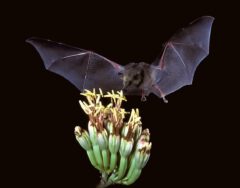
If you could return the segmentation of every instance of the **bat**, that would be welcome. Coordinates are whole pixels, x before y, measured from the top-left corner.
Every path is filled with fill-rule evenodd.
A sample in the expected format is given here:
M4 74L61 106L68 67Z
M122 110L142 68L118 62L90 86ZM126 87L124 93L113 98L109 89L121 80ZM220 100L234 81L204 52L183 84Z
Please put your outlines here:
M153 93L167 102L165 96L176 91L177 90L186 85L191 85L193 80L196 69L201 62L209 53L210 34L212 25L214 18L210 16L203 16L190 23L190 24L176 32L165 44L161 54L151 65L144 62L136 63L130 63L124 66L114 62L92 51L86 50L40 38L30 38L25 41L34 46L42 58L46 69L62 76L69 81L81 91L85 89L101 88L104 92L114 90L123 90L124 94L129 95L138 95L142 96L142 101L146 100L146 96Z

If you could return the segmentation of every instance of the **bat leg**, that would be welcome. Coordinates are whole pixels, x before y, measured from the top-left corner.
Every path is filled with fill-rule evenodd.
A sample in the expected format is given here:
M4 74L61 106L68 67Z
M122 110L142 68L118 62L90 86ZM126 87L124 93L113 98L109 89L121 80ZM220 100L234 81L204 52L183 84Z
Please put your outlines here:
M141 97L141 101L144 102L147 100L144 90L142 88Z
M164 103L168 103L168 100L165 98L165 94L162 91L158 85L153 85L153 86L158 91L158 94L160 94L160 97L163 99ZM159 96L159 95L158 96Z
M168 100L164 97L162 97L162 98L164 102L164 103L168 103Z

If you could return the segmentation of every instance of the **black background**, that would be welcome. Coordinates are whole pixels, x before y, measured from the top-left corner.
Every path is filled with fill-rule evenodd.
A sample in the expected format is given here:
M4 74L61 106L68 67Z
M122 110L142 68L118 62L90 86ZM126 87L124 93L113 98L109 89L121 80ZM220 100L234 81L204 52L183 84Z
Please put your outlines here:
M162 100L151 94L144 103L140 102L140 97L128 97L128 103L123 105L128 109L139 108L144 128L150 129L153 146L150 159L138 181L129 187L213 187L217 185L228 185L232 182L227 178L229 162L228 156L233 155L230 150L229 133L226 127L230 126L230 118L225 118L230 111L227 107L229 90L229 85L226 80L226 62L230 59L226 57L228 25L234 23L225 16L233 10L225 4L197 2L185 3L181 1L175 2L163 2L153 3L147 2L125 3L88 3L81 1L75 3L67 2L47 3L39 2L11 4L9 11L3 15L5 26L1 29L10 35L2 37L5 45L8 68L4 70L2 75L6 74L7 81L3 81L7 88L4 92L10 97L6 110L10 112L11 116L6 116L9 130L1 132L7 137L4 141L6 150L4 154L7 168L4 168L8 187L12 187L14 183L19 187L95 187L100 178L100 174L90 165L84 151L75 140L73 132L75 125L87 126L87 117L82 111L78 103L78 99L85 99L79 95L79 91L67 81L61 77L45 70L39 55L29 44L25 43L25 39L34 36L46 38L86 49L92 50L120 64L143 61L151 63L160 52L163 43L177 30L197 18L204 15L210 15L216 18L212 28L210 54L197 69L192 86L187 86L168 96L169 104L164 104ZM118 184L111 187L123 187Z

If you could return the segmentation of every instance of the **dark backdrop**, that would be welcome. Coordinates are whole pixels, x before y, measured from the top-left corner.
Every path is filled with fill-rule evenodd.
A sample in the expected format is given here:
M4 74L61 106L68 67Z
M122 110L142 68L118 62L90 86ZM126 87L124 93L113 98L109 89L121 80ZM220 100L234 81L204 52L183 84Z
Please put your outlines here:
M161 51L163 43L177 30L197 18L204 15L210 15L216 18L212 28L210 54L197 69L192 86L187 86L168 96L169 103L165 104L162 100L151 94L144 103L140 102L140 97L128 97L128 103L124 105L127 109L139 108L144 128L150 129L153 146L150 159L139 180L129 187L212 187L227 184L232 182L226 179L228 162L225 157L229 147L226 143L228 136L226 129L229 123L225 118L227 111L223 110L227 102L225 97L228 92L224 71L226 67L225 49L227 45L226 38L227 24L231 24L232 20L228 20L224 15L232 10L225 4L205 3L201 1L188 3L170 1L157 3L143 2L121 4L116 2L108 3L88 3L80 1L74 4L67 1L54 3L33 2L29 3L15 3L9 6L9 11L3 15L6 24L3 29L10 35L2 37L6 39L6 50L8 69L3 69L3 74L7 74L7 89L3 92L11 97L8 101L7 111L12 115L7 118L10 129L2 134L6 137L6 161L7 167L4 171L8 187L13 187L13 183L20 187L94 187L100 179L100 175L90 164L83 149L78 145L74 137L73 130L76 125L87 126L87 117L82 111L78 103L78 99L83 99L76 88L63 78L45 70L40 57L33 47L23 41L29 37L34 36L46 38L86 49L92 50L120 64L143 61L151 63ZM115 185L111 187L124 187ZM224 5L224 9L218 8Z

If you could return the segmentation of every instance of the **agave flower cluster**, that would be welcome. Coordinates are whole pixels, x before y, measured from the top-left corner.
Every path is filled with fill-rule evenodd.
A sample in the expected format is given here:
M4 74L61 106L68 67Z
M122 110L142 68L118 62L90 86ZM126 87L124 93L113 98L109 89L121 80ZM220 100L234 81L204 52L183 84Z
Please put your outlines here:
M112 184L120 184L129 185L135 182L139 177L150 156L150 152L152 144L149 142L150 134L148 129L142 130L142 124L138 109L132 109L131 113L126 112L125 109L121 108L122 101L126 101L126 99L123 95L122 91L116 93L112 91L104 95L100 89L98 94L93 89L93 92L86 90L82 94L87 98L87 102L80 101L80 104L85 113L89 116L88 131L78 126L75 129L75 136L80 145L86 150L89 160L94 167L99 170L102 175L102 178L98 187L106 187ZM110 103L104 106L101 101L102 98L110 98ZM130 114L128 121L124 121L127 114Z

